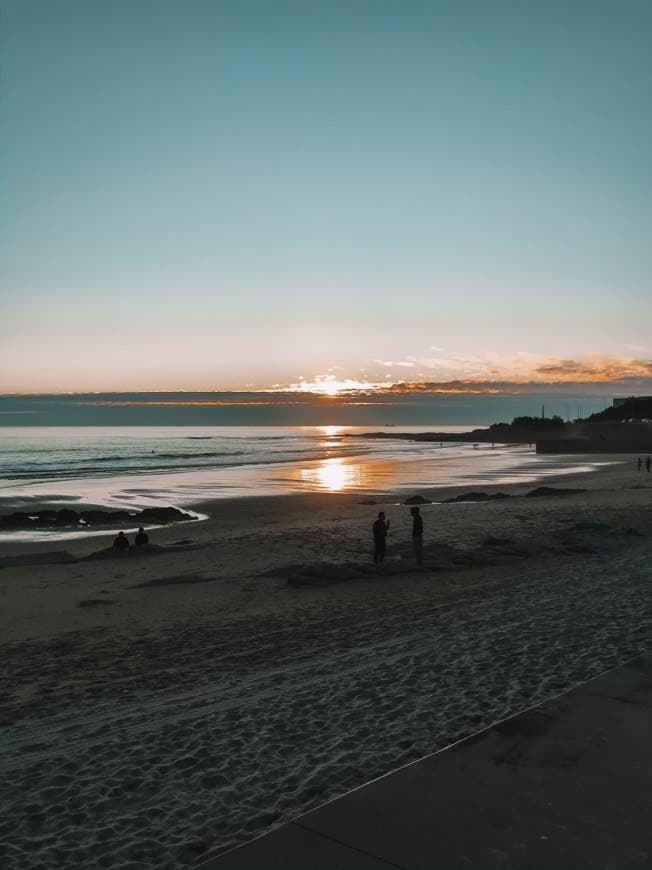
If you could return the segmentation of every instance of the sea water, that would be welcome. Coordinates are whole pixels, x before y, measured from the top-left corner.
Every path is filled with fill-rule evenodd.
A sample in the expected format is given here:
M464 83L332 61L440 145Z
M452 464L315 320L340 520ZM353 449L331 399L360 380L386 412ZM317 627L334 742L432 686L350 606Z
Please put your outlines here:
M33 505L99 505L117 509L135 509L162 504L182 507L218 498L310 492L403 492L441 486L535 481L555 473L591 470L597 463L549 456L537 456L533 446L444 442L418 442L350 437L368 431L361 427L320 426L316 427L157 427L84 427L3 427L0 431L0 511L20 510ZM471 427L438 427L448 433L469 431ZM401 427L401 431L428 431L428 427ZM393 434L392 427L375 427L375 431Z

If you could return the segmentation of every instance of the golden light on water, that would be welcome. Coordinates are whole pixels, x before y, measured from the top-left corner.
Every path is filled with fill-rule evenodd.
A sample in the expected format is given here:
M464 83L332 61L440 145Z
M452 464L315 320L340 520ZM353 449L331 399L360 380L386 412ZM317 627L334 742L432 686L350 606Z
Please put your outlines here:
M400 464L401 473L404 474L405 462L397 463L391 460L373 461L362 461L353 457L328 457L321 460L308 462L302 467L287 468L279 469L276 476L284 481L285 485L293 485L301 491L334 493L379 490L387 486L388 480L396 478ZM319 427L321 430L347 428L335 426L331 427Z
M324 434L325 437L329 438L334 437L340 434L345 427L334 425L326 425L317 427L318 431Z
M329 458L323 460L312 467L301 469L301 480L312 487L331 492L337 492L360 486L361 482L360 466L356 464L347 464L343 458Z

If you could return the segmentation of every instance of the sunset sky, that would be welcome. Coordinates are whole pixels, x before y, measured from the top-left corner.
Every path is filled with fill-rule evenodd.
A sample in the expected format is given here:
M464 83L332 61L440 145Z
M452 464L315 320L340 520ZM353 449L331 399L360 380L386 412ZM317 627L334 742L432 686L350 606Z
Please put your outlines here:
M652 389L652 4L647 0L549 0L545 2L368 0L3 0L0 20L0 391L301 389L301 385L479 382L617 382L634 393Z

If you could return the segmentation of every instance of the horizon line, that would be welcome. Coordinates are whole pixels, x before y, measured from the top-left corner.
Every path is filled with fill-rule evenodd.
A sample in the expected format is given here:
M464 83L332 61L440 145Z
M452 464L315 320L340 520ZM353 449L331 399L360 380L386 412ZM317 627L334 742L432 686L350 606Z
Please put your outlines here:
M652 378L649 384L640 382L648 379L634 378L611 381L521 381L454 380L442 382L395 382L390 385L343 388L332 394L318 390L298 390L287 387L248 389L203 389L199 388L113 389L91 390L85 389L12 391L0 392L0 399L21 398L92 397L110 396L187 395L260 396L293 398L299 401L312 399L329 402L366 396L394 398L401 396L451 395L492 396L574 391L588 392L600 388L594 395L601 396L612 386L615 394L634 387L652 392ZM636 397L631 391L627 396L614 394L614 398L625 398Z

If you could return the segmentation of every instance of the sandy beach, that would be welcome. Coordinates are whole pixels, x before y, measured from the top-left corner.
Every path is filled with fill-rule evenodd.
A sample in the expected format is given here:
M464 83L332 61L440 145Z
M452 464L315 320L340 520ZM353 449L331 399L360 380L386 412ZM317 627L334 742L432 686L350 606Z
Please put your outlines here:
M409 509L397 497L324 494L226 500L193 506L209 520L152 530L150 552L93 558L113 537L3 546L0 563L2 685L0 713L5 774L0 800L0 862L10 868L175 868L195 865L203 855L238 844L328 799L534 703L545 700L649 648L652 643L652 475L637 472L631 458L589 474L555 477L549 493L532 497L533 485L481 487L483 494L509 497L445 502L475 492L470 486L414 493L439 502L421 506L425 527L424 569L418 571L411 554ZM371 562L371 523L382 508L391 522L385 565L378 571Z

